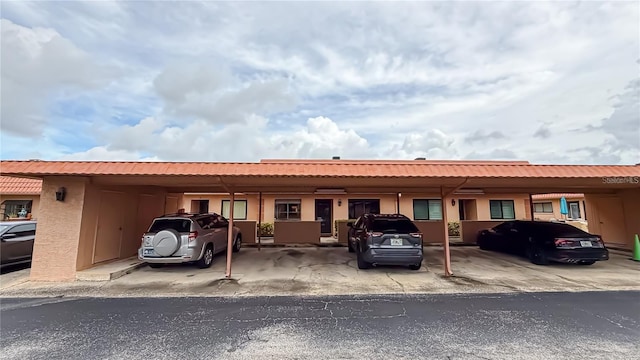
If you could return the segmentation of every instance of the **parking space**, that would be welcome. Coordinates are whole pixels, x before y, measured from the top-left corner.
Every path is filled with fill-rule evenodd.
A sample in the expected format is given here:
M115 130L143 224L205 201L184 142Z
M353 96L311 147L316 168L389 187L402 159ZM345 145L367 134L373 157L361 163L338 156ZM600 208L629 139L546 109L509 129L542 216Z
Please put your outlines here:
M145 266L122 277L108 282L79 282L60 284L31 282L16 285L0 291L1 296L13 296L74 294L80 296L225 296L330 295L413 293L475 293L498 292L631 290L640 290L640 263L631 261L628 256L612 251L610 260L588 266L555 264L544 266L533 265L528 260L505 254L484 251L468 246L451 248L454 277L442 276L442 248L428 245L425 249L424 267L417 271L402 267L380 267L364 270L357 270L355 256L342 247L306 247L245 249L234 255L232 279L225 279L225 255L216 256L212 268L200 269L192 265L170 265L157 269Z

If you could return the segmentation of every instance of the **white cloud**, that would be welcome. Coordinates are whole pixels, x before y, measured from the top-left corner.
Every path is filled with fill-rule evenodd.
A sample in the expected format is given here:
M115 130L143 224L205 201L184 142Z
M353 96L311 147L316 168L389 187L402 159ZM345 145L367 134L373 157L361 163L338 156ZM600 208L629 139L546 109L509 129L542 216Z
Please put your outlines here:
M45 28L29 28L18 25L6 19L0 19L1 37L1 71L0 114L2 130L18 135L31 137L41 135L48 124L47 106L57 99L68 97L73 93L103 85L110 74L108 69L95 64L90 56L54 30Z

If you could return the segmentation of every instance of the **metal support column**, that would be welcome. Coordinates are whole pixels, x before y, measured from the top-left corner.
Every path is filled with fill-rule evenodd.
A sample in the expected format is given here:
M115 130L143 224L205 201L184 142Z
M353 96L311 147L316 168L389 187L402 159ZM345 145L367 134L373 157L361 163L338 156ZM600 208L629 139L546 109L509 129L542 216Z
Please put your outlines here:
M232 190L230 193L229 220L227 250L226 273L226 278L231 278L232 251L234 238L233 237L233 228L234 222L233 220L234 216L235 198L235 194Z

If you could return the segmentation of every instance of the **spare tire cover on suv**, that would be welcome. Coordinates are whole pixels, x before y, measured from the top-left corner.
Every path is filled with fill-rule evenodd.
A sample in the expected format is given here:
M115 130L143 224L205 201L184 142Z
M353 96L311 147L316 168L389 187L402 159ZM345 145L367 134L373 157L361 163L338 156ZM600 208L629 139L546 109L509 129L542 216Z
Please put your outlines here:
M181 242L181 238L180 234L176 231L172 229L168 229L157 232L153 239L153 246L154 250L158 255L163 256L169 256L176 252L180 246Z

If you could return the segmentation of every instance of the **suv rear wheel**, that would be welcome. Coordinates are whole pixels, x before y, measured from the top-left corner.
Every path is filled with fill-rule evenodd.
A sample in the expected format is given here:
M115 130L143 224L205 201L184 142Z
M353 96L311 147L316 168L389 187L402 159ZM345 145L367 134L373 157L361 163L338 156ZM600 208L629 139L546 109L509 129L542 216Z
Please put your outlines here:
M420 262L419 264L409 265L409 269L414 270L418 270L420 269L422 264Z
M164 266L164 264L162 263L148 263L149 267L154 268L160 268Z
M371 264L363 259L363 256L359 248L359 246L356 251L357 264L359 269L369 269L371 266Z
M197 261L196 265L200 268L208 268L211 266L213 259L213 248L212 244L208 244L201 259Z

